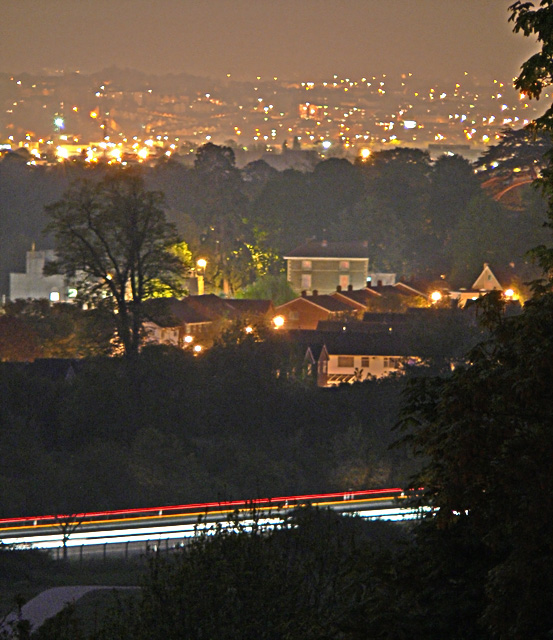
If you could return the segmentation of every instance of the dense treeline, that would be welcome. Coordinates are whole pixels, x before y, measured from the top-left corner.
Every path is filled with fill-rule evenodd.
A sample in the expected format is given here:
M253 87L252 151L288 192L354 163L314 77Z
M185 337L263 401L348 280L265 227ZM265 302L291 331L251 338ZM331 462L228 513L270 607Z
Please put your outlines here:
M371 265L376 270L391 270L402 276L436 277L445 273L453 285L466 285L484 260L499 266L513 263L524 278L523 255L527 249L543 240L540 226L545 216L545 204L528 186L518 189L517 207L506 207L493 200L481 184L486 178L503 176L506 185L512 178L512 166L535 173L548 146L541 138L535 141L517 132L506 132L504 139L484 155L479 164L488 171L476 175L472 164L458 156L444 156L433 162L425 151L403 148L376 152L366 161L353 164L344 159L332 158L319 162L312 171L287 170L278 172L261 159L238 169L233 150L208 143L198 149L193 168L172 160L160 161L157 165L143 170L147 188L164 192L168 219L174 223L194 254L208 258L208 281L232 294L264 274L278 272L282 266L278 258L313 235L331 240L368 239ZM0 232L5 244L0 260L0 293L8 294L8 272L24 270L25 253L35 241L38 247L52 248L52 241L41 234L47 223L43 206L59 200L70 184L81 178L100 179L110 168L105 165L90 167L77 162L51 167L31 167L19 153L10 153L0 163Z
M117 358L102 358L78 362L69 369L66 361L37 361L31 364L7 363L0 366L0 419L1 439L0 502L3 516L130 507L220 499L246 498L394 485L406 481L411 464L402 451L387 451L394 437L391 430L397 415L402 381L367 383L331 391L318 389L309 382L287 374L293 360L286 345L245 341L240 345L215 347L201 359L169 347L146 347L136 363Z
M490 333L453 372L410 378L406 387L399 381L359 384L315 397L301 390L302 403L282 415L292 441L273 429L269 445L263 435L262 419L238 423L238 411L228 410L223 430L235 429L238 437L256 432L256 453L249 455L249 462L284 444L287 450L295 441L303 450L304 470L311 468L311 454L325 471L347 473L371 468L369 450L378 456L372 472L382 472L390 461L398 473L413 470L408 454L415 455L422 463L410 486L419 488L420 501L434 510L411 529L398 529L398 525L371 523L301 509L284 528L264 535L258 530L205 537L167 556L152 557L138 598L120 606L97 637L107 638L256 638L398 638L442 640L550 638L553 627L553 552L550 536L553 484L550 461L553 450L551 379L553 340L553 282L549 279L536 283L534 295L519 316L504 316L500 296L492 293L479 303ZM389 431L390 408L400 389L407 389L401 413L407 451L395 450L393 462L380 447ZM72 616L68 613L47 625L39 637L61 639ZM542 253L541 264L551 273L553 250ZM270 385L278 398L288 382L279 379ZM238 401L248 402L246 393Z

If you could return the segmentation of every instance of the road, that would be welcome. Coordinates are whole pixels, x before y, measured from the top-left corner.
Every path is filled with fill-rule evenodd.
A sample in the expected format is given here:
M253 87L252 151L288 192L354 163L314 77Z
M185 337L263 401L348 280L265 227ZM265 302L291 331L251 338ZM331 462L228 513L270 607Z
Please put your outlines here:
M188 539L202 533L209 534L220 528L233 529L248 529L255 525L265 527L280 527L295 509L308 505L319 508L328 508L341 513L347 513L369 519L404 521L420 517L420 511L407 505L408 499L400 488L341 493L304 495L245 501L219 502L67 515L14 518L0 520L0 544L8 544L18 548L37 548L53 550L57 557L63 557L64 537L67 557L78 558L114 555L124 556L157 548L169 549L185 544Z

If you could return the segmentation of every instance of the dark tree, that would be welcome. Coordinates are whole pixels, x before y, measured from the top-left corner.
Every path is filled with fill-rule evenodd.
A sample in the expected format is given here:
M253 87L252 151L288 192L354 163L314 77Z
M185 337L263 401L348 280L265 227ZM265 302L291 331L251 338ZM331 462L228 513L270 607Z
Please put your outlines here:
M199 537L172 555L152 557L140 596L133 609L121 612L119 618L126 621L126 629L120 636L116 631L117 623L104 629L104 638L130 638L156 640L219 638L226 640L274 639L313 640L324 638L342 638L352 640L370 636L370 621L360 621L358 626L352 623L351 613L353 608L370 596L376 582L370 569L379 553L402 537L401 531L388 523L365 523L361 520L303 508L297 510L280 530L267 531L258 526L259 514L252 512L252 531L247 531L238 525L239 533L220 530L211 535ZM361 581L355 573L359 553L363 553L363 560L368 566Z
M523 169L529 172L533 178L537 177L540 171L546 164L545 154L552 149L550 136L541 132L533 132L525 128L516 130L507 128L502 131L500 143L490 146L475 163L475 167L482 167L496 175L500 175L507 179L512 178L512 173L514 169L518 171Z
M522 64L520 73L515 82L515 87L525 93L530 98L537 99L541 97L543 91L553 83L553 32L551 27L553 16L553 0L541 0L537 9L533 2L518 0L510 6L511 15L510 20L514 25L513 30L517 33L522 33L527 37L531 36L535 37L541 47L538 51ZM532 127L550 132L553 130L553 106L549 106L545 113L536 120Z
M486 583L487 599L484 620L494 636L503 638L542 637L553 629L553 553L548 524L553 517L553 476L550 460L553 455L553 408L550 390L553 356L553 293L535 295L519 316L507 317L502 313L499 294L492 293L482 300L483 320L491 329L491 338L471 350L467 365L456 369L453 375L413 380L404 417L413 451L424 459L425 464L412 486L425 488L425 499L435 510L429 529L437 540L452 537L477 546L484 544L491 564Z
M118 336L127 356L135 355L140 347L143 315L141 302L155 293L160 284L179 293L179 280L184 266L179 258L171 249L178 241L174 227L166 221L161 193L145 190L141 176L127 169L108 174L101 182L81 182L72 187L60 201L46 208L51 221L46 229L54 235L58 260L52 264L52 269L78 281L78 291L82 300L94 304L109 305L113 313Z

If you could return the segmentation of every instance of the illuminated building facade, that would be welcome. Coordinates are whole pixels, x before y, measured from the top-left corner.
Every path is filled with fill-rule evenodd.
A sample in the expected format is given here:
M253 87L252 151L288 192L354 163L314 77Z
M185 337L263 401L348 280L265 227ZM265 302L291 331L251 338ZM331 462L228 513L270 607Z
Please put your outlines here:
M325 241L310 241L288 253L284 258L287 262L287 278L292 288L296 291L305 291L309 293L316 291L320 294L329 294L335 292L338 285L345 290L350 286L357 289L364 288L367 283L369 259L367 242L330 242Z
M45 276L43 272L46 263L55 260L54 250L46 250L38 251L34 248L26 254L26 273L10 273L10 299L47 299L53 302L67 302L76 295L76 290L68 285L64 276L60 275Z

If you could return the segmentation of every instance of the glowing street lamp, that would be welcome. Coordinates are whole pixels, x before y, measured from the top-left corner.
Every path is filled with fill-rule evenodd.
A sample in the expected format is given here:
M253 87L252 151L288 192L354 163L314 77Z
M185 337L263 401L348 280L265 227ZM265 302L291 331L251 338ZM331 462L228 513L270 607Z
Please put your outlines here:
M280 328L284 325L285 321L284 317L281 315L279 315L274 317L272 321L275 327L275 329L279 329Z
M432 303L434 304L438 302L442 299L442 295L440 291L435 291L433 292L432 292L430 298L431 296Z
M207 265L207 261L203 258L199 258L196 263L197 267L197 281L198 295L204 295L204 280L205 270Z

